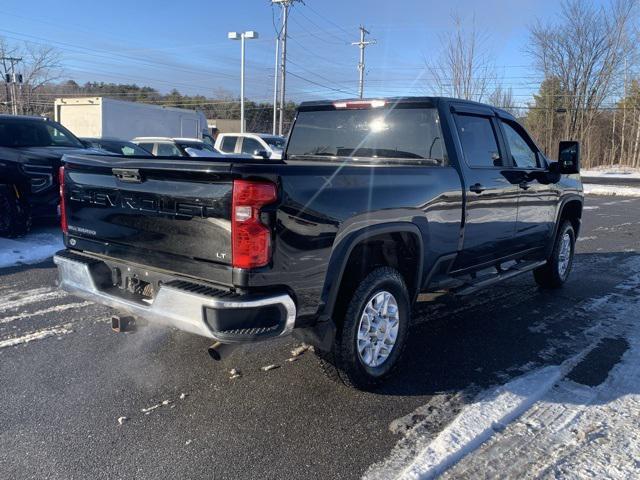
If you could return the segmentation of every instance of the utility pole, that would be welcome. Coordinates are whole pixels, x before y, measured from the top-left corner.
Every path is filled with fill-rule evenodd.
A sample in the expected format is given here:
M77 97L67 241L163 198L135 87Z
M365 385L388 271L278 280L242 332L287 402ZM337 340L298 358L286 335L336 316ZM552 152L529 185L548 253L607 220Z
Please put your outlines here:
M377 43L376 40L365 41L365 36L371 33L366 30L364 26L360 26L360 40L357 42L352 42L352 45L359 47L360 51L360 57L358 66L359 74L359 98L363 98L364 90L364 83L365 61L365 48L370 45L374 45Z
M272 4L279 4L282 8L282 29L280 35L280 39L282 44L281 49L280 76L279 108L280 110L279 125L278 129L279 135L283 135L284 125L285 106L286 96L286 56L287 52L286 48L287 44L287 32L289 8L295 2L299 2L302 0L272 0Z
M10 100L13 115L18 115L18 105L17 101L18 97L16 86L16 83L22 83L22 74L15 74L15 68L18 63L22 61L22 58L14 57L0 57L0 60L6 65L5 61L10 63L10 72L5 74L5 80L7 87L7 97L11 97Z
M278 75L279 59L280 35L276 39L275 59L274 76L274 83L273 106L273 124L272 133L274 136L277 134L277 130L278 116L277 117L278 109L277 103L278 101L278 83L279 77Z

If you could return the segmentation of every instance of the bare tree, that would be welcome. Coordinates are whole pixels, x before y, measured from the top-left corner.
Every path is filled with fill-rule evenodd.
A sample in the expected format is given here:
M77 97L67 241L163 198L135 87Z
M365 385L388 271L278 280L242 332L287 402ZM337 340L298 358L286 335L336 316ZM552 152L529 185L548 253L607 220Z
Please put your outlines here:
M507 111L513 115L517 117L519 113L513 93L513 89L510 87L506 88L499 84L489 96L488 99L488 103L494 106L502 109Z
M19 44L10 44L4 39L0 37L0 57L19 57L23 59L15 70L23 75L23 82L16 91L17 95L16 101L18 105L18 111L23 114L40 114L50 109L49 102L39 99L37 95L39 90L55 81L60 79L62 74L61 61L61 55L56 48L32 44L27 42ZM5 74L10 73L11 67L10 62L4 61L0 63L0 73ZM8 86L6 83L4 104L6 105L9 98Z
M611 97L621 78L625 63L634 62L637 48L633 28L638 0L611 0L605 6L596 6L588 0L562 0L560 16L556 22L537 22L531 29L530 53L535 61L535 68L547 78L557 78L564 93L563 109L567 112L564 118L564 137L580 140L585 144L587 166L596 160L589 150L588 134L595 121L604 102Z
M442 53L435 62L427 65L433 81L432 89L436 94L471 100L482 101L487 94L489 86L495 77L493 64L489 60L485 48L486 36L477 31L474 18L469 29L465 29L462 19L459 15L452 15L454 26L453 31L441 38L442 48Z

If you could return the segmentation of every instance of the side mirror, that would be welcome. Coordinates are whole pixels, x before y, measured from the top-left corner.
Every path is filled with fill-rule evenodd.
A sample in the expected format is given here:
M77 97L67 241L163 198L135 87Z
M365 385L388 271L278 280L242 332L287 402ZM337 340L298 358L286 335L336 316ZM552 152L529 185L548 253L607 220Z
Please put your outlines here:
M560 141L559 148L558 160L560 172L562 174L576 174L580 172L580 146L579 142L573 141Z
M253 156L260 157L261 157L264 159L269 159L271 155L271 153L266 150L256 150L253 152Z
M556 183L560 182L561 178L560 163L558 162L550 162L549 165L548 171L546 172L544 184Z

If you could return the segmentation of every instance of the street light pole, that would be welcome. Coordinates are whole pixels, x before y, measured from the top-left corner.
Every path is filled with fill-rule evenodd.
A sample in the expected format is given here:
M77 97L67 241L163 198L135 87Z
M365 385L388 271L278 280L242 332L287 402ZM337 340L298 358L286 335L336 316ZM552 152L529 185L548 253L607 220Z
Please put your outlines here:
M241 133L245 133L245 104L244 106L245 98L244 90L245 86L245 37L244 32L241 36L241 68L240 81L241 83L240 90L241 124Z
M240 118L241 124L240 128L242 134L245 132L245 57L245 39L258 39L258 33L254 31L248 31L244 32L228 32L228 38L234 40L241 40L241 58L240 87Z

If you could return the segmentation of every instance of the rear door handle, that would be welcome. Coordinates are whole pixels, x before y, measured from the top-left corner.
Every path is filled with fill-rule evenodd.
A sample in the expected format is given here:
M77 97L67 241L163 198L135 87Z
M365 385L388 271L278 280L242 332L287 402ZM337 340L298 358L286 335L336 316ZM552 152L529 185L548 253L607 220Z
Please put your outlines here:
M480 183L473 184L475 185L470 186L470 191L478 194L482 193L485 189Z
M531 185L527 182L524 181L519 184L519 187L524 190L528 190L529 189Z

